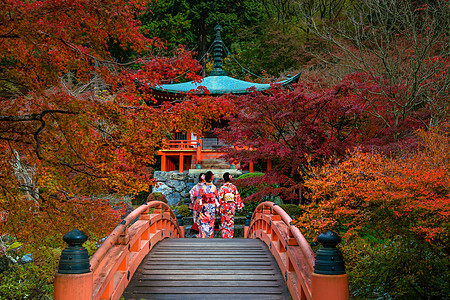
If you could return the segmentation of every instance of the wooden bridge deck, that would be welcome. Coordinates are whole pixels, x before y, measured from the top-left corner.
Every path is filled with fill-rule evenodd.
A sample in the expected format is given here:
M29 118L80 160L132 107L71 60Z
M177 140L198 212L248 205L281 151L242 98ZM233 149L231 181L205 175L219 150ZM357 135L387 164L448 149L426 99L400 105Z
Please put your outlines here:
M278 266L268 248L262 241L255 239L218 239L166 239L160 242L154 247L143 261L134 275L122 296L126 299L217 299L290 299L290 295Z

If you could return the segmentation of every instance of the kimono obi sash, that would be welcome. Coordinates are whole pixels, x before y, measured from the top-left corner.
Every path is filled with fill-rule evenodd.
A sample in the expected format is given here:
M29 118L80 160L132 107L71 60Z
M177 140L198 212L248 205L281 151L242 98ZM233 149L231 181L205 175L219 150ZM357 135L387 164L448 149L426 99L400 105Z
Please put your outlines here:
M235 195L232 193L226 193L223 197L223 201L226 203L234 202Z
M208 194L204 194L202 195L202 199L203 203L215 203L216 198L215 194L209 193Z

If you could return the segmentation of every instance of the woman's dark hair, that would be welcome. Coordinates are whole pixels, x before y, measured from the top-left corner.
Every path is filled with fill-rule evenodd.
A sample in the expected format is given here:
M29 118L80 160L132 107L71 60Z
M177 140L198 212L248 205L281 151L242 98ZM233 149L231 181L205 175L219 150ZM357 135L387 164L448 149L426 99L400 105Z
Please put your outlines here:
M223 178L225 182L230 182L231 178L231 176L229 172L225 172L223 175Z
M210 183L211 182L213 177L213 173L211 171L207 171L205 174L205 178L206 182Z
M199 182L203 181L204 180L204 176L202 179L203 174L204 175L206 174L202 172L203 173L200 173L198 178Z

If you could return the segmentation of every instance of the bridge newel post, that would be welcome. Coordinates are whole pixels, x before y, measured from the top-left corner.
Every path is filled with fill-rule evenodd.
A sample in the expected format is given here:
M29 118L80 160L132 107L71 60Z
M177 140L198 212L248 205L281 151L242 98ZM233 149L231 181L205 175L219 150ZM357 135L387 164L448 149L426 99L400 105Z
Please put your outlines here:
M251 220L251 216L252 217L249 213L249 215L247 215L245 224L244 229L244 238L248 238L248 233Z
M183 216L180 214L176 215L177 221L181 231L180 234L179 238L184 238L185 236L185 228L183 220Z
M92 299L93 295L93 274L90 269L89 258L88 252L82 245L88 238L83 232L77 229L75 229L63 235L63 240L69 245L62 251L59 263L58 271L56 274L54 282L54 291L53 300L69 300L74 299L83 300Z
M345 265L341 251L335 246L341 241L341 237L333 231L327 231L318 236L317 240L323 247L316 252L314 270L312 277L312 299L317 300L345 300L349 299L349 295L348 276L345 272Z

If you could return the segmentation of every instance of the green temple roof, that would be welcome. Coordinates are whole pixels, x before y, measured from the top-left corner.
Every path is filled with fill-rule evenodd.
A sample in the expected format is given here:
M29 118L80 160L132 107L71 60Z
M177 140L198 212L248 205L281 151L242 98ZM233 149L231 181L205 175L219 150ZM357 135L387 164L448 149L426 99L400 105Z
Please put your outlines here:
M205 93L204 89L206 88L211 95L220 95L229 93L232 94L243 94L248 93L249 89L254 89L257 91L263 91L270 88L272 84L264 84L254 83L236 79L228 76L209 76L204 78L201 82L194 82L194 81L182 83L160 85L153 88L158 91L173 94L181 94L194 93L203 94ZM286 86L297 81L300 76L300 73L283 81L276 82L275 84L279 84Z
M179 95L191 93L198 94L205 94L205 88L211 95L234 94L243 94L248 93L250 89L254 89L257 91L261 91L268 90L271 86L271 84L263 84L250 82L237 79L227 76L226 72L222 69L223 64L223 60L222 56L223 52L223 43L220 32L222 31L222 27L218 25L214 28L216 31L216 36L212 45L214 53L214 70L210 72L209 76L204 78L200 82L196 81L193 81L181 83L159 85L152 88L154 91L165 94ZM301 73L282 81L276 82L273 84L279 84L283 86L287 86L298 81Z

